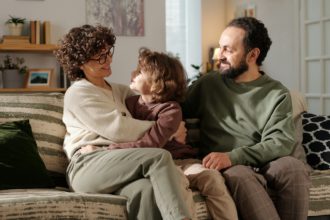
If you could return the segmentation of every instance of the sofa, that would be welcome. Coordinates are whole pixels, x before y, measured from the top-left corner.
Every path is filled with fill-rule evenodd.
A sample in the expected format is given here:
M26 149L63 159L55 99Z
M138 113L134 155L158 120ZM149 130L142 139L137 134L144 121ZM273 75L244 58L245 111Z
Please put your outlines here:
M62 122L63 102L64 93L11 93L0 93L0 149L1 153L0 170L3 174L0 178L0 219L127 219L126 197L108 194L92 194L72 192L68 188L65 177L65 173L68 162L62 146L66 128ZM310 191L310 198L309 219L330 220L330 173L328 169L318 170L311 168L312 185ZM307 111L304 99L297 93L293 93L292 97L294 108L300 110L296 111L295 123L300 124L297 128L297 138L301 140L297 145L300 150L300 156L306 157L302 146L303 139L302 113ZM194 190L194 200L196 204L197 219L210 219L204 197ZM192 144L198 142L198 120L191 119L187 121L188 133L188 141ZM8 183L8 176L15 178L18 175L14 172L19 172L20 178ZM5 161L14 163L9 168ZM20 164L16 170L12 171L16 164ZM7 146L4 139L9 139ZM15 132L11 134L13 126ZM29 144L21 144L27 142Z

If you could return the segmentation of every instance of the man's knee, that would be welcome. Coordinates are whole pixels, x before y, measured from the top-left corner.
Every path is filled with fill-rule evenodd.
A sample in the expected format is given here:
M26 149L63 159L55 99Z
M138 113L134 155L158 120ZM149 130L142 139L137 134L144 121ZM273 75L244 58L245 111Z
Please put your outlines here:
M304 163L301 161L295 158L290 156L285 156L287 157L283 157L271 162L266 166L265 165L266 170L265 174L266 176L270 175L273 178L280 179L278 178L290 179L295 182L295 181L300 180L304 180L304 179L308 181L309 177L309 172Z

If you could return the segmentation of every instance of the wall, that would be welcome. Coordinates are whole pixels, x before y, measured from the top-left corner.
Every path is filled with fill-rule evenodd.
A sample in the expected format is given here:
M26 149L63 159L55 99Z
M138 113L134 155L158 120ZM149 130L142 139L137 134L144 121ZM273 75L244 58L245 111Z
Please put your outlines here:
M86 20L85 15L85 0L45 0L41 1L25 0L0 0L0 37L5 34L9 34L4 24L10 15L24 17L28 20L50 20L52 25L52 43L56 43L70 28L84 24ZM116 48L112 66L113 74L110 79L114 82L128 84L130 80L130 73L136 65L138 49L143 46L147 46L151 49L165 51L165 0L144 0L145 8L145 36L141 37L127 37L121 36L117 37ZM46 68L55 67L57 72L56 62L51 54L16 54L19 56L23 56L30 68ZM4 56L1 52L0 58Z
M277 1L269 0L227 0L227 19L228 21L234 18L235 12L236 9L243 5L252 4L256 5L256 18L257 18L264 22L268 30L273 43L262 67L267 74L280 81L289 88L299 90L300 86L299 65L299 12L299 4L298 0L275 0Z
M225 0L202 0L201 11L202 9L202 53L203 67L203 71L207 70L206 69L206 63L209 59L209 49L212 47L219 47L218 41L221 33L225 27L226 22L226 4Z

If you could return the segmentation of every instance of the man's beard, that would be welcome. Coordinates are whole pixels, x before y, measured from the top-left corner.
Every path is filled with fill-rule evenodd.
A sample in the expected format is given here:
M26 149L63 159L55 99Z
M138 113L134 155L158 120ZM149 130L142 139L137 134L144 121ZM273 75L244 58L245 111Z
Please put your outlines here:
M238 67L231 67L227 69L223 70L220 69L221 74L231 79L234 79L244 73L244 72L248 70L248 66L244 59L242 59L239 64ZM224 62L228 64L226 61Z

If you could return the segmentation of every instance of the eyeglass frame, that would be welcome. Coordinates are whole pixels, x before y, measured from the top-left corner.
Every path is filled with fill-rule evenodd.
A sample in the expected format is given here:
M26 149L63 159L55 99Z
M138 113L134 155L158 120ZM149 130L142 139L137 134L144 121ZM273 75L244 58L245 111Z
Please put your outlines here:
M112 57L114 53L115 47L116 46L112 46L107 52L100 55L99 58L96 59L90 58L90 60L97 61L101 66L102 64L103 66L104 62L105 64L108 58L108 56Z

